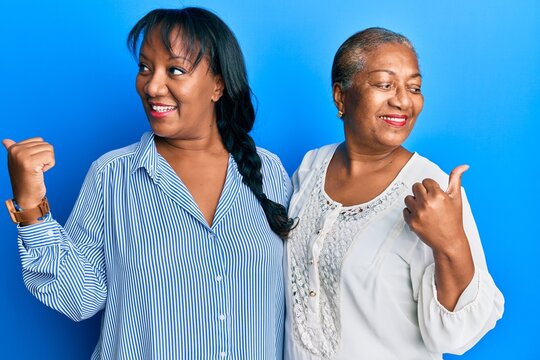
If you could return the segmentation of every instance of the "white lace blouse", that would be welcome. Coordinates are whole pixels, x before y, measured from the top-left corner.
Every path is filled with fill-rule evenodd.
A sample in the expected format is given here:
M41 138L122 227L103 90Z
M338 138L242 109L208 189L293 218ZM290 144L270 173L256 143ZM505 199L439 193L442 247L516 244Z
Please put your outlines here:
M294 191L289 208L289 215L299 220L287 243L286 269L287 305L285 359L292 360L337 359L343 360L374 359L442 359L442 353L463 353L474 345L503 315L504 299L488 272L480 240L468 202L463 191L464 226L472 250L475 266L475 275L461 296L454 311L448 311L437 301L432 250L410 231L403 219L404 197L411 193L412 185L426 178L434 178L445 190L449 177L433 163L415 153L388 188L370 202L352 206L344 206L330 198L324 191L326 170L338 144L333 144L308 152L293 177Z

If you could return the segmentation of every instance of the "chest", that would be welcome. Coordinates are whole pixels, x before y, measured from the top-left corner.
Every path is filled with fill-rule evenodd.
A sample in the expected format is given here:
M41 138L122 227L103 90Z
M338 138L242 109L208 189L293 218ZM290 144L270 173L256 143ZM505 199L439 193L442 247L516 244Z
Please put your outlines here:
M283 242L270 230L263 211L249 190L237 180L225 185L214 216L214 221L211 226L207 223L187 189L174 181L163 178L156 182L149 180L144 171L129 178L124 186L106 191L106 205L109 209L104 213L109 214L105 221L105 251L108 268L116 267L115 273L129 274L135 279L150 279L161 283L175 278L175 274L201 274L190 279L202 278L205 273L236 273L249 264L255 269L263 269L266 264L281 266L281 261Z

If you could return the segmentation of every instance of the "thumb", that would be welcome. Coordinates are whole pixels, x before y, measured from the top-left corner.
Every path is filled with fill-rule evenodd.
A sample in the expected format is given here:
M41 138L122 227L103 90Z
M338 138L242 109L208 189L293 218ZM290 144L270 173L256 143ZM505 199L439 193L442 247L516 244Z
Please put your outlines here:
M2 142L2 143L6 149L7 151L13 144L17 143L16 142L10 139L4 139Z
M469 165L460 165L453 169L451 173L450 172L448 187L446 191L447 195L453 196L460 195L461 193L461 182L462 174L469 169Z

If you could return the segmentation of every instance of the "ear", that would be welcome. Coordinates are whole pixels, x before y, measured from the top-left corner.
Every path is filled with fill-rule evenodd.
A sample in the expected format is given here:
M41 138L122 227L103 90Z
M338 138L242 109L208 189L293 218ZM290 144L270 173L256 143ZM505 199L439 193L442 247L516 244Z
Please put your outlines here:
M224 89L224 83L223 79L221 75L217 75L216 77L215 75L215 85L213 94L211 99L213 102L217 102L222 97Z
M344 95L343 90L341 84L340 84L336 82L336 83L333 84L332 92L333 90L333 97L334 103L338 111L342 113L346 113L344 106Z

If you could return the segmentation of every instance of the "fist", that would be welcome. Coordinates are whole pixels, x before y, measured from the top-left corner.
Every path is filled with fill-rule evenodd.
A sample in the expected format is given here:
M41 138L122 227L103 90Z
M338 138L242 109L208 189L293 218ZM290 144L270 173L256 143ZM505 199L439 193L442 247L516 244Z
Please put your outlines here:
M53 167L55 163L53 146L38 137L17 142L5 138L2 142L8 153L8 166L13 193L14 198L22 209L32 208L37 206L46 194L46 189L44 181L44 173Z
M419 183L414 184L412 188L413 195L406 196L404 200L406 206L403 212L404 219L412 231L417 234L422 241L432 248L434 252L446 253L455 248L459 245L461 241L467 241L463 226L461 188L461 176L468 169L468 165L462 165L455 168L450 174L448 187L446 191L442 190L437 182L431 179L426 179Z

